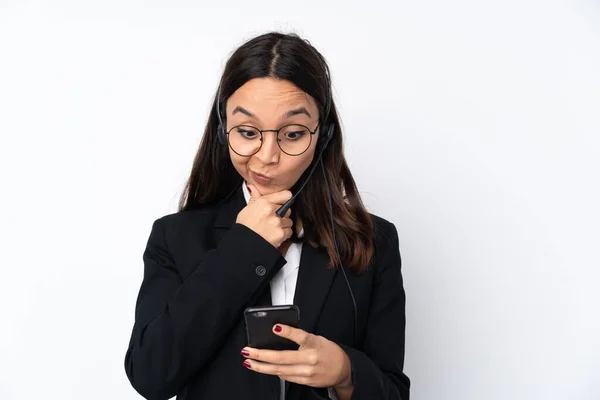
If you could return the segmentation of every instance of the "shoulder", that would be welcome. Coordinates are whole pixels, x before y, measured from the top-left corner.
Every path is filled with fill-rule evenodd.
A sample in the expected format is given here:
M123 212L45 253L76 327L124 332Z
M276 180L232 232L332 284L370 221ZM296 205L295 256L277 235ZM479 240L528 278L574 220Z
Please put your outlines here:
M180 211L162 216L154 220L151 229L150 236L148 241L149 245L159 246L169 253L177 265L184 270L186 265L191 265L204 255L205 252L213 248L217 245L217 231L214 227L216 218L219 214L214 208L208 207L198 208L200 209Z
M396 265L399 267L401 263L400 258L400 254L398 234L396 226L391 222L379 216L370 213L373 222L374 236L374 256L372 260L372 266L376 271L379 270L385 266Z
M394 224L386 219L374 214L370 213L371 218L373 222L374 236L375 246L380 246L386 247L395 242L397 246L398 239L398 235L397 230Z
M153 223L153 229L160 227L164 230L165 234L169 236L185 233L191 231L196 231L201 230L205 227L212 226L215 220L217 214L218 208L214 206L212 207L208 206L197 209L181 211L164 215L156 219Z

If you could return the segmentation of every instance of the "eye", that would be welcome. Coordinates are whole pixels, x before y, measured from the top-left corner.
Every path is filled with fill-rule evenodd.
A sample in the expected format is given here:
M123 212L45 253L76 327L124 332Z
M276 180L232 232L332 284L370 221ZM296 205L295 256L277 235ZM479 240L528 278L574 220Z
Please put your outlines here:
M299 138L306 132L300 131L294 131L290 132L286 132L285 136L287 139L294 140Z
M281 132L284 139L290 141L294 141L302 139L303 137L309 133L307 129L307 128L304 127L299 125L292 125L285 127Z
M237 127L236 130L237 133L244 138L249 139L253 139L259 136L259 132L249 127Z

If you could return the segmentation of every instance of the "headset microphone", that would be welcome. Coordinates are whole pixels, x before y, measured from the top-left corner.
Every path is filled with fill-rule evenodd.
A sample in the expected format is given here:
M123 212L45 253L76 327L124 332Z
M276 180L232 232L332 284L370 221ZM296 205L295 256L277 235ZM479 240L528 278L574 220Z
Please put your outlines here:
M294 196L279 208L276 212L278 216L283 218L288 210L289 209L305 186L312 175L316 167L321 161L322 156L324 151L328 144L333 134L334 124L327 125L327 130L324 138L323 143L320 147L319 153L316 161L313 165L311 170L309 174L300 188L294 195Z

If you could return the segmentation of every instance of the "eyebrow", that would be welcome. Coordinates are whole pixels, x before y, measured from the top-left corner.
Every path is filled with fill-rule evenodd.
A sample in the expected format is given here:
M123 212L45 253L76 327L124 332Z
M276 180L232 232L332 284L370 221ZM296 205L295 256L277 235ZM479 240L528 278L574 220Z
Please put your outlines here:
M285 113L284 112L284 117L287 118L297 115L304 114L308 116L310 118L312 118L311 115L305 107L299 107L294 109L290 110ZM244 108L240 106L236 106L232 112L232 116L239 112L248 116L252 118L256 118L256 116Z

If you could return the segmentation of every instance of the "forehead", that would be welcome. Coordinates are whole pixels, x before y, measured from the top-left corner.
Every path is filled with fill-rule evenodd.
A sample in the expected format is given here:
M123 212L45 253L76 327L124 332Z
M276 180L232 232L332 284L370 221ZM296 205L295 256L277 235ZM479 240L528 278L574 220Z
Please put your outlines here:
M308 109L313 116L317 115L318 108L314 98L289 81L272 78L255 78L248 81L234 92L229 98L226 106L228 114L237 106L249 108L257 115L261 113L286 112L291 108L303 106Z

